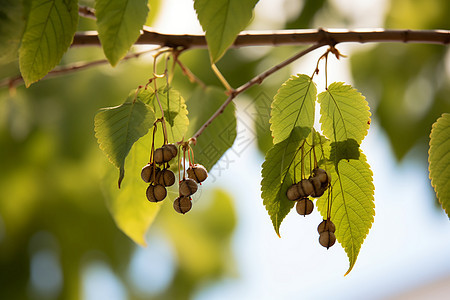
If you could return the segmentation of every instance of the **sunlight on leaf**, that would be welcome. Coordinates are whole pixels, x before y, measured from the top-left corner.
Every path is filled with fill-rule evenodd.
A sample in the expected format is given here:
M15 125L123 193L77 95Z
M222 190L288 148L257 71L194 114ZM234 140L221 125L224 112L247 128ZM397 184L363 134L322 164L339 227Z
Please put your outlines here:
M291 76L281 87L275 96L271 106L272 107L270 120L273 139L273 143L276 144L286 139L295 127L305 127L312 128L314 124L315 102L317 91L314 83L308 75L300 75L298 76Z
M232 45L236 37L248 24L252 17L252 11L258 0L218 0L214 1L204 0L195 0L194 5L199 21L203 29L206 33L206 38L212 63L218 61L223 55L228 47Z
M119 60L123 57L138 38L146 20L149 9L146 0L97 0L95 5L99 36L105 55L112 66L115 66Z
M280 236L280 225L284 218L294 206L295 202L288 199L286 195L287 189L294 183L293 179L288 171L292 164L300 146L312 130L309 128L304 128L296 127L288 138L272 147L266 155L265 160L262 166L261 196L264 204L271 218L276 233Z
M37 81L43 77L59 63L64 53L70 45L77 27L78 17L78 8L76 0L70 0L66 1L60 0L48 0L44 1L32 1L32 3L21 45L19 51L19 61L21 74L27 87L29 87L33 82Z
M433 124L430 138L429 161L429 167L431 183L436 193L437 198L450 219L450 142L450 113L445 113Z
M147 184L142 181L140 174L142 168L149 162L152 134L147 134L135 142L126 158L124 171L128 174L119 190L114 183L116 176L110 167L104 175L103 187L108 207L118 227L135 242L141 245L145 245L145 234L159 211L161 203L150 203L146 197ZM168 94L167 89L163 88L158 91L158 97L165 114L170 119L166 121L169 142L176 142L181 140L185 135L189 121L187 117L187 112L184 100L176 90L171 89ZM129 113L134 119L129 130L143 131L147 132L157 118L161 118L161 112L153 90L149 88L145 90L140 90L137 94L135 105L140 109L130 109L131 101L134 97L134 92L130 94L128 101L121 105L127 107ZM117 128L123 122L120 113L115 114L108 113L110 124L108 128ZM177 196L176 187L174 186L168 190L168 194L164 202L172 203ZM155 136L155 147L160 147L164 142L161 128L158 124L158 130ZM101 115L99 120L103 121L106 117ZM146 110L146 117L141 116ZM138 129L133 127L141 124ZM126 110L122 108L118 110Z
M116 186L117 175L112 165L108 165L103 175L102 188L105 198L107 206L114 220L119 228L136 243L142 246L146 246L145 235L157 214L160 208L161 203L150 203L146 197L146 190L148 185L141 180L140 173L142 167L148 162L151 143L150 138L146 137L136 142L126 159L125 172L129 175L124 180L120 189ZM165 201L171 201L166 198Z
M366 161L365 155L361 152L358 160L352 159L348 160L344 159L340 160L335 168L329 167L327 169L331 176L332 194L331 219L336 226L336 237L339 243L342 245L348 256L350 265L346 275L351 271L355 263L362 244L372 225L375 213L374 207L374 194L373 175L369 165ZM328 193L324 193L326 194L317 200L317 206L323 217L326 218Z
M138 100L134 101L132 95L126 102L118 106L104 109L98 112L95 117L95 135L98 141L100 147L105 153L113 164L120 170L119 181L119 188L125 172L124 163L127 155L133 145L138 139L146 134L153 124L155 120L155 115L150 107Z
M321 118L320 119L324 135L333 141L345 141L353 138L359 145L367 134L370 124L370 113L367 101L358 91L349 85L345 85L341 82L336 82L329 85L328 89L318 95L318 101L320 105Z

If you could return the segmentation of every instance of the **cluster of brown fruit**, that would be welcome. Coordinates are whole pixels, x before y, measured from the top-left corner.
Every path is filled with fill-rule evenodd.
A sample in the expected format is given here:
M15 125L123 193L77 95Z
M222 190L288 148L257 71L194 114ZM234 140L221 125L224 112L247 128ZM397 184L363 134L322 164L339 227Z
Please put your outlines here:
M165 199L167 195L167 187L172 186L175 182L175 175L169 168L169 162L178 155L178 148L173 144L165 144L160 148L156 148L152 156L152 161L142 168L141 173L141 177L143 181L150 184L147 189L146 192L147 199L151 202L159 202ZM206 169L201 165L197 164L193 164L187 169L188 177L187 179L183 174L183 179L179 181L179 197L176 198L173 205L174 209L178 212L184 214L190 210L192 206L192 200L191 196L196 192L198 188L197 184L203 182L208 176Z
M153 154L153 161L144 166L141 171L141 177L143 181L150 184L147 189L146 192L147 199L151 202L157 202L161 201L165 199L167 195L166 187L172 186L175 182L175 175L172 171L168 169L169 165L168 164L169 161L176 157L178 151L177 147L173 144L165 144L160 148L156 149ZM157 165L163 166L162 169Z
M198 185L206 179L208 175L205 167L199 164L192 164L186 171L188 174L188 178L183 177L183 178L179 183L179 197L176 198L173 204L174 209L179 213L184 214L188 212L192 207L192 200L191 196L198 190Z
M314 205L310 197L316 198L321 197L330 186L331 178L329 174L324 170L320 168L316 168L312 170L312 175L307 179L303 179L289 187L286 194L287 198L293 201L297 201L296 208L298 214L305 216L311 214L314 208ZM319 226L318 230L320 235L319 240L320 244L328 249L330 247L334 244L336 239L334 233L336 228L329 218L326 219Z

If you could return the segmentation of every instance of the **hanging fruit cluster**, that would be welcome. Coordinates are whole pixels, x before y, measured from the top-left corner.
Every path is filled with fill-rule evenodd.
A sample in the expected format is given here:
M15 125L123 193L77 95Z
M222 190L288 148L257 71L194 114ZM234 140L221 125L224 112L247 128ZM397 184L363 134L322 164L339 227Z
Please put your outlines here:
M192 200L191 196L198 190L198 185L206 179L208 175L206 169L201 165L197 164L193 164L193 154L188 143L184 143L182 147L183 151L183 162L181 162L178 149L176 145L167 143L166 132L164 129L164 143L160 148L154 149L155 134L157 129L157 123L156 121L153 130L153 137L150 158L150 162L141 169L141 177L144 182L149 183L146 193L147 199L151 202L159 202L165 199L167 195L167 187L172 186L176 180L174 172L169 169L170 167L169 163L178 156L178 162L179 172L181 169L181 165L183 165L183 179L179 181L179 197L176 198L173 205L176 212L184 214L190 210L192 206ZM189 164L189 168L185 171L185 164L186 152L188 152ZM188 178L184 175L188 172ZM178 177L181 178L180 172Z
M198 184L200 184L208 177L207 171L205 167L199 164L194 164L193 153L187 142L182 146L183 152L183 159L181 164L181 160L179 160L179 178L181 178L181 165L183 166L183 176L179 183L179 196L175 200L173 206L175 210L179 213L184 214L189 211L192 207L192 195L197 192L198 188ZM189 168L186 170L185 164L186 166L186 151L188 154ZM186 178L186 173L188 174L188 178Z
M325 170L318 167L317 159L315 152L313 144L309 153L309 162L312 163L311 154L314 154L314 170L313 168L310 175L307 179L303 177L304 171L304 163L305 157L303 154L303 144L300 149L301 151L301 175L302 179L289 187L286 193L287 198L292 201L296 201L296 209L298 214L305 216L311 214L314 209L314 202L308 197L318 198L324 195L325 191L330 190L331 186L331 177ZM327 206L327 219L320 223L318 229L319 235L319 243L324 247L328 248L334 245L336 238L334 234L335 230L335 226L330 219L331 203L331 192L329 192ZM296 181L294 172L294 182Z

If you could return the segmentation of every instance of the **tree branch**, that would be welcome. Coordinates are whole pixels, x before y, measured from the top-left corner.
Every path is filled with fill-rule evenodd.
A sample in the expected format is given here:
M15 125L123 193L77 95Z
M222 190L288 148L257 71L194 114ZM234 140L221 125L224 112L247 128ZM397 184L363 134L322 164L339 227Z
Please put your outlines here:
M245 31L238 35L232 47L263 46L298 45L313 44L319 42L325 42L330 45L335 45L341 43L356 42L354 43L385 42L408 43L441 44L446 45L450 43L450 30L385 30L375 29L362 31L334 30L317 29L319 30L286 30L266 32ZM146 28L136 42L136 44L145 45L157 45L175 48L179 47L186 48L207 48L206 40L204 35L182 35L164 34L152 31L148 28ZM96 31L76 33L73 41L72 46L100 45L97 32Z
M217 110L198 130L191 138L195 145L196 140L203 132L214 120L216 118L223 113L225 109L237 96L245 91L255 84L260 84L266 78L277 71L310 52L327 44L326 42L321 42L313 45L278 64L258 75L238 88L231 92L231 93L225 101Z

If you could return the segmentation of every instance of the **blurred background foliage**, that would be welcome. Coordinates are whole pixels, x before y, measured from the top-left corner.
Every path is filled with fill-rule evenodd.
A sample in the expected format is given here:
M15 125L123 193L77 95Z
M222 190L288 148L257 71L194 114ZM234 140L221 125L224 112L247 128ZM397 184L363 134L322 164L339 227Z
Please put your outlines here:
M237 276L233 261L230 241L237 222L232 200L225 190L205 186L197 208L183 217L174 214L169 203L164 205L148 235L149 252L135 245L117 229L104 203L99 177L107 162L97 145L93 132L93 118L99 108L121 104L131 90L144 83L151 75L151 59L143 57L122 62L115 68L105 65L41 81L26 89L20 84L15 88L0 87L0 234L0 299L78 299L83 297L85 280L99 270L107 270L115 279L129 299L187 299L210 282L225 275ZM396 157L400 160L416 145L424 162L431 125L441 113L450 111L450 87L444 61L449 59L447 47L427 45L382 44L354 54L350 58L355 85L367 98L374 116L387 134ZM393 0L386 13L385 28L431 29L449 28L450 3L446 0ZM217 65L233 87L237 87L262 71L298 51L298 47L263 48L260 52L244 49L231 49ZM353 25L347 16L335 8L340 1L304 0L293 13L288 0L283 8L289 14L281 28L308 28ZM270 103L278 88L290 75L290 68L284 68L262 85L250 89L239 101L253 100L253 111L248 117L260 116L255 121L259 149L264 153L272 143L268 124ZM209 58L206 50L192 50L182 54L180 58L205 84L222 87L209 68ZM70 48L60 65L105 58L100 48ZM196 88L177 69L173 85L187 100ZM0 81L19 75L17 60L0 65ZM79 30L95 30L95 21L80 18ZM160 1L150 1L152 12L148 25L156 18ZM80 1L91 6L93 1ZM194 110L188 113L195 118ZM12 1L1 1L5 5Z

